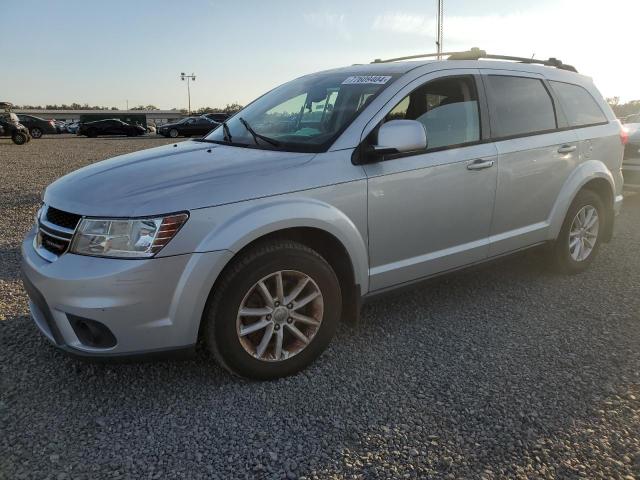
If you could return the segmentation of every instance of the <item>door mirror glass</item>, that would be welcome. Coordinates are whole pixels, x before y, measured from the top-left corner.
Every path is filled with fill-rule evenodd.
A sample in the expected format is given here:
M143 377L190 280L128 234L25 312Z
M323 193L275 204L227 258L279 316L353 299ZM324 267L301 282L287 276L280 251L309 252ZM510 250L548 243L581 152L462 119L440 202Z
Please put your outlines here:
M391 120L381 125L378 131L377 140L377 145L373 146L373 151L380 154L397 153L402 153L423 150L427 148L427 139L425 127L421 122L414 120Z

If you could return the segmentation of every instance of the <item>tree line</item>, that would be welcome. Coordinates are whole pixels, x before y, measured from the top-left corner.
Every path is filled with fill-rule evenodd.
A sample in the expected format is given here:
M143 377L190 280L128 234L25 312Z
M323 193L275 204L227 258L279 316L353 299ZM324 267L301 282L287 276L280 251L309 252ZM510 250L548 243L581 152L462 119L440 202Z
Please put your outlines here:
M87 104L71 103L73 104L48 104L44 106L38 105L14 105L13 109L48 110L103 110L120 111L118 107L99 106L95 105L91 106ZM235 102L224 107L203 107L191 112L195 115L201 115L207 113L226 113L231 114L235 113L243 108L243 106ZM130 108L131 111L156 111L160 109L154 105L140 105ZM180 109L172 108L174 110L184 114L188 113L186 109Z
M611 107L615 114L619 118L623 118L633 114L640 113L640 100L634 100L624 103L620 103L620 97L611 97L606 99L608 103Z

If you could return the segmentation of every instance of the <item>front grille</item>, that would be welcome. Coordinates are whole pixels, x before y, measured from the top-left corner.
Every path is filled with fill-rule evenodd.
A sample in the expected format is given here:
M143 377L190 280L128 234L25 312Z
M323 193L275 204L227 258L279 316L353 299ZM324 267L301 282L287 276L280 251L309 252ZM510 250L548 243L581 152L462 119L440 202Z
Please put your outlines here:
M70 243L69 240L65 240L59 239L48 234L43 230L41 229L39 233L40 237L40 243L43 248L57 256L59 256L66 252Z
M72 240L74 232L82 216L44 205L38 224L38 233L35 241L36 251L44 258L50 261L54 261L58 257L67 251Z
M46 220L51 223L68 229L74 230L76 227L81 217L80 215L75 214L63 211L57 209L52 207L48 207L46 214Z

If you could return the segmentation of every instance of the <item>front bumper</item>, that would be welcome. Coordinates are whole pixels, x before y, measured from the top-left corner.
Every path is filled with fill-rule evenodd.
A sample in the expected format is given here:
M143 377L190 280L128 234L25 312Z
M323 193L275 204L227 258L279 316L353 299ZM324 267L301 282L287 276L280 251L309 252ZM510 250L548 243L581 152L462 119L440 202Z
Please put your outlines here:
M33 247L34 231L30 231L22 245L22 276L29 299L29 305L34 321L43 334L56 346L81 356L128 356L170 350L189 348L196 343L203 310L213 283L232 254L229 250L162 257L144 260L110 259L68 254L61 255L55 262L49 262L38 256ZM115 346L100 348L88 345L77 333L70 320L75 317L98 322L108 328L116 340Z

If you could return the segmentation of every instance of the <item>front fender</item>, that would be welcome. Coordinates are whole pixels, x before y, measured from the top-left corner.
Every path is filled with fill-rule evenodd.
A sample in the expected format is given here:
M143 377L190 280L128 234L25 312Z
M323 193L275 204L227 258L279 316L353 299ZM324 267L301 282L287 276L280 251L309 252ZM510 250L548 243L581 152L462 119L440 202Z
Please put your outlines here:
M236 253L253 241L265 235L286 229L304 227L320 229L332 235L341 242L350 257L356 284L360 285L362 295L368 291L368 256L366 242L356 225L344 212L332 205L317 199L290 195L290 196L236 203L205 209L193 211L187 225L192 231L189 236L202 240L192 248L196 252L204 252L227 250Z
M589 160L579 165L566 180L551 211L550 217L549 240L554 240L559 234L567 212L573 200L579 191L589 182L595 179L605 179L611 188L612 198L614 198L615 186L614 178L606 165L601 160Z

